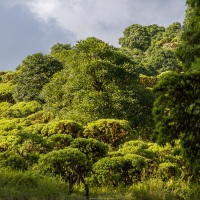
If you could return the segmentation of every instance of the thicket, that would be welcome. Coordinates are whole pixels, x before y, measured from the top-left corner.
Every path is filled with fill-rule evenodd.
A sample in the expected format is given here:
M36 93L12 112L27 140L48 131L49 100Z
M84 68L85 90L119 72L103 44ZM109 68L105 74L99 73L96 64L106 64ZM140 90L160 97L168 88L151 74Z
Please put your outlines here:
M28 56L14 72L0 72L0 199L64 199L105 198L128 199L182 199L187 200L200 198L199 187L199 112L199 44L197 39L199 31L199 5L197 1L187 0L188 7L184 26L176 22L166 28L155 25L145 26L134 24L124 30L124 35L119 40L121 47L116 48L94 37L79 41L73 46L66 44L57 44L52 47L50 55L44 55L40 53Z

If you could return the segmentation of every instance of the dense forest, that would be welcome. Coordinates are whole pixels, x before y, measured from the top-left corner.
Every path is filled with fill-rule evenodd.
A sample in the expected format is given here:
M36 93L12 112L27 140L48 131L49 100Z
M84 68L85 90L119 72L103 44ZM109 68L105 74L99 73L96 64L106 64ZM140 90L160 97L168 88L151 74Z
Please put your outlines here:
M123 37L119 38L119 47L117 48L95 37L91 37L77 42L74 46L58 43L52 46L49 55L39 53L28 55L14 71L0 71L0 199L56 199L134 199L162 200L166 199L177 200L195 200L200 199L199 187L200 171L200 50L200 0L187 0L187 7L184 23L174 22L166 28L155 24L146 26L134 24L126 28L123 33Z

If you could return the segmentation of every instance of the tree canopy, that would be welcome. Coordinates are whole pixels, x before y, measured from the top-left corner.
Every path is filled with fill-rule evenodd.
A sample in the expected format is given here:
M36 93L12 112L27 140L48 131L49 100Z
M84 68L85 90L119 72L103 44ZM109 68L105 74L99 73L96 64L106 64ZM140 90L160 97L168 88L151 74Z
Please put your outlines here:
M199 66L200 48L200 42L199 38L200 32L200 23L199 25L200 17L200 11L199 13L200 4L198 0L187 0L187 4L188 6L186 14L187 14L184 23L183 31L181 37L181 43L176 52L177 57L182 61L185 70L199 70Z
M103 118L116 118L129 120L131 124L137 127L148 122L147 117L151 115L151 106L153 101L153 97L150 91L139 84L137 79L138 75L134 70L134 64L124 55L119 52L113 47L102 41L95 38L88 38L88 39L78 42L76 46L72 49L65 67L62 71L55 74L52 80L43 88L42 95L46 102L45 106L47 110L52 111L57 117L70 119L84 123Z
M14 98L18 101L29 101L36 100L40 102L42 101L42 99L40 95L40 92L43 86L50 81L54 73L62 69L62 63L52 57L48 55L44 55L41 53L37 53L32 55L28 56L23 60L21 65L17 68L16 76L14 78Z
M155 99L153 111L154 117L156 124L156 129L155 133L159 142L164 143L169 142L174 143L176 139L179 139L183 148L183 155L187 162L189 170L196 176L200 174L200 157L199 138L200 129L199 131L200 103L200 91L199 80L200 82L199 63L200 56L199 51L199 38L200 34L199 29L199 25L200 13L199 14L200 6L199 1L188 0L187 2L190 14L186 16L185 25L182 33L180 46L177 48L176 53L180 60L182 61L185 72L179 73L171 72L162 76L157 85L154 87Z

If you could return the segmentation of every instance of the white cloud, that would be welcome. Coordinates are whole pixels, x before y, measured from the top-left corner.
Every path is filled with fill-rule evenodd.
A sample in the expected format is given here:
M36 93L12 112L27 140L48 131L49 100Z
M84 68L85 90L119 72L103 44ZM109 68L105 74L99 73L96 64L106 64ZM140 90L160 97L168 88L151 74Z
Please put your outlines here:
M167 1L161 0L90 0L23 0L10 0L10 2L14 2L15 5L23 5L27 7L38 19L42 20L47 23L54 21L57 25L70 32L74 34L77 40L84 39L90 36L94 36L99 38L112 44L117 45L118 39L122 34L124 29L130 25L134 23L145 24L150 24L157 23L160 25L168 25L174 21L173 18L171 22L170 18L177 17L177 12L183 19L184 13L180 13L183 9L183 4L182 0L175 0L177 1L169 0Z
M47 0L49 1L42 0L38 0L22 1L17 2L24 5L26 5L40 20L44 20L46 22L53 20L61 27L75 34L77 39L78 40L83 39L89 36L95 36L108 41L112 43L117 43L118 37L120 31L122 34L122 29L129 24L130 20L130 11L128 6L129 0L124 0L123 2L120 0L65 0Z

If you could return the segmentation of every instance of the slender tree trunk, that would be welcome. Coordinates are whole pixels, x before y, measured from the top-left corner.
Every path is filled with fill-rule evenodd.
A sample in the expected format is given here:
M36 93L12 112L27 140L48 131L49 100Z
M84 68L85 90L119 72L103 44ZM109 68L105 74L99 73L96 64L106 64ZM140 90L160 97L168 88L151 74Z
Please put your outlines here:
M82 175L80 174L79 173L80 181L84 184L85 190L86 194L85 192L86 198L88 200L89 200L89 187L87 183L85 181Z

